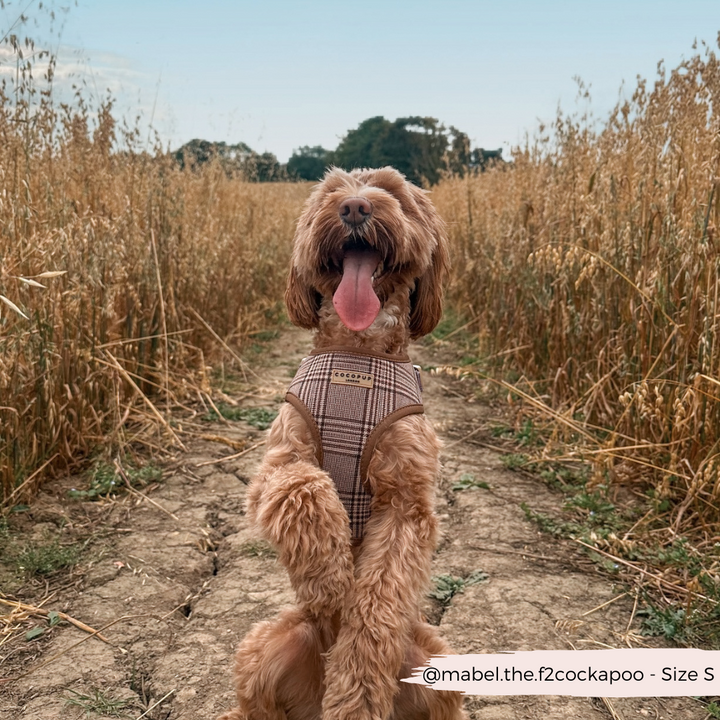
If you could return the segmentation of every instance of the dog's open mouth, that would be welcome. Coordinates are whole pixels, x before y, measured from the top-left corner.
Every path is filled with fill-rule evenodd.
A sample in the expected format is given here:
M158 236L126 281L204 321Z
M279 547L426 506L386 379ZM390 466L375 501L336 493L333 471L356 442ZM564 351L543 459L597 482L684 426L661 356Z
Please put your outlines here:
M368 245L352 243L344 248L342 263L342 279L333 296L333 304L343 324L350 330L361 331L371 326L381 309L381 304L374 288L375 276L382 271L381 253Z

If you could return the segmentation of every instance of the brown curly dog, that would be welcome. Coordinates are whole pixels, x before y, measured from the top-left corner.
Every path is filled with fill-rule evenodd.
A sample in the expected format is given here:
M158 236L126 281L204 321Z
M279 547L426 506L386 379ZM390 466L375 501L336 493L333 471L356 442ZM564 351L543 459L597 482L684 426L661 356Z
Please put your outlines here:
M422 411L419 377L406 354L409 342L432 331L442 316L442 281L449 266L444 226L425 193L389 166L378 170L329 171L309 199L297 227L286 299L290 319L301 327L315 330L313 353L303 361L267 439L267 453L248 491L247 512L263 536L277 548L297 596L297 605L282 612L276 620L258 623L238 647L235 673L238 707L223 716L224 720L450 720L465 718L461 695L398 682L431 655L451 652L434 627L422 622L418 602L427 585L436 537L433 495L438 466L439 440Z

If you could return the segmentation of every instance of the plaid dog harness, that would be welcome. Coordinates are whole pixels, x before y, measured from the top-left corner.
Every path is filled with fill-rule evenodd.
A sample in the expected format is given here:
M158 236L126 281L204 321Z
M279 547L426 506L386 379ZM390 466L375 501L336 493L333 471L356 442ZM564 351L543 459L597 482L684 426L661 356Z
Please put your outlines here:
M379 355L344 349L316 351L302 361L285 397L303 416L316 441L318 463L332 478L349 517L352 539L361 539L370 513L371 494L367 488L367 470L376 444L389 425L405 415L424 413L419 372L406 356Z

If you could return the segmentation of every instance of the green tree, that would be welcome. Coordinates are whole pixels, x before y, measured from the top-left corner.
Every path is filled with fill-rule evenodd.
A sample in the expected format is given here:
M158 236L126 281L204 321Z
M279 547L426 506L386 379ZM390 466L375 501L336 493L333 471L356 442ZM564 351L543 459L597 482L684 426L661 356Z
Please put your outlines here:
M273 153L267 152L260 154L251 149L248 145L242 142L235 144L228 144L224 142L213 142L197 139L193 139L174 152L174 157L181 167L196 168L216 160L228 175L238 175L247 180L258 182L270 182L287 180L287 174L284 166L280 164L277 158Z
M302 180L319 180L324 174L328 166L332 165L334 161L332 151L327 150L321 146L304 146L294 151L287 164L287 172L290 178Z
M270 152L266 152L259 154L254 152L245 160L243 168L245 177L248 181L261 182L273 182L284 181L288 179L286 170L284 166L280 164L276 156Z
M174 156L181 167L198 167L217 159L225 170L229 172L242 172L244 163L255 153L248 145L242 142L230 146L224 142L214 142L198 139L193 139L175 151Z
M336 164L347 169L391 165L400 171L411 181L419 185L437 183L444 173L464 174L470 162L470 144L467 135L453 127L447 128L435 118L416 116L399 118L392 122L379 115L364 121L354 130L349 131L336 150L334 159Z
M355 168L368 167L377 167L388 163L383 161L384 159L379 149L379 144L391 125L390 121L381 116L377 116L364 121L355 129L348 132L339 145L334 154L334 160L337 165L348 170Z

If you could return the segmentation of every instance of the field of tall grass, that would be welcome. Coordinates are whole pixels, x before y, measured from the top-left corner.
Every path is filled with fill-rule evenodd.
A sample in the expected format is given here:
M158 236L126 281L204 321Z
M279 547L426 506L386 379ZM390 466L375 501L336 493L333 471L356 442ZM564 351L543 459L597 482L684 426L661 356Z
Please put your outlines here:
M670 72L659 66L655 84L640 80L631 97L619 103L607 121L599 125L584 115L563 115L516 151L511 166L441 184L432 196L449 224L456 272L449 292L454 308L475 319L481 346L503 373L520 376L534 403L546 409L595 462L597 477L606 483L651 489L674 531L689 523L702 530L708 544L718 541L720 514L720 241L720 66L714 52L704 48Z
M546 410L583 454L594 461L597 475L604 483L652 490L659 510L675 531L690 523L711 544L720 536L720 350L719 299L720 65L707 47L670 72L660 68L655 84L640 80L630 99L620 102L606 122L564 113L514 153L513 162L477 175L445 179L431 195L448 223L455 269L448 292L449 305L478 328L478 340L495 371L519 379L531 402ZM213 361L236 359L244 338L278 321L294 222L309 191L308 184L249 184L214 165L183 172L164 149L114 117L111 102L91 110L79 94L71 105L55 105L19 61L16 82L0 95L0 500L16 502L49 471L73 466L99 447L119 446L137 437L179 440L162 408L198 392Z
M57 106L29 75L28 63L19 61L18 81L0 93L0 500L18 502L49 471L73 466L100 446L117 447L139 436L156 445L178 440L164 413L165 405L189 397L205 386L208 366L220 358L231 363L247 334L278 321L294 223L309 189L307 185L247 183L212 165L196 172L181 171L169 154L114 118L110 102L91 110L79 95L72 105Z

